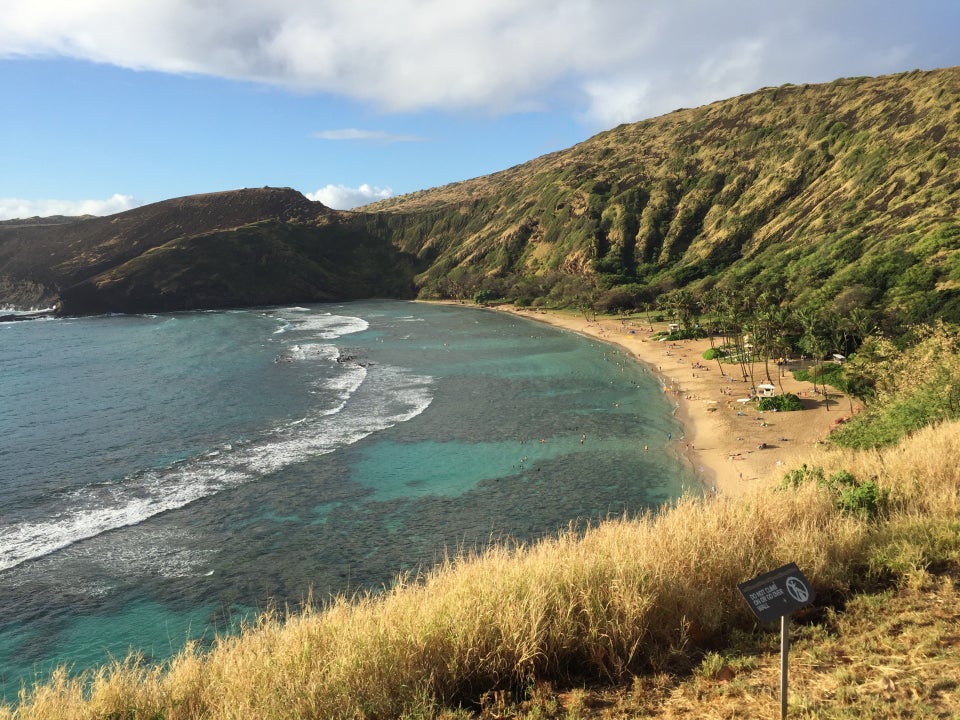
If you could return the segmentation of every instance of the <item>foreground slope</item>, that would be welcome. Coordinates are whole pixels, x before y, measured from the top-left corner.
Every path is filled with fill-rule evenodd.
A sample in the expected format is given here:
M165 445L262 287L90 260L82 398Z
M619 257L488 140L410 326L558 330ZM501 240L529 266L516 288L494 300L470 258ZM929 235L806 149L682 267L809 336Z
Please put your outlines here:
M835 635L840 610L857 592L897 584L923 586L926 602L955 603L957 592L952 582L939 585L927 570L958 572L960 557L960 424L944 422L879 453L835 453L820 457L827 478L840 470L876 483L890 494L881 513L850 512L832 488L816 482L761 488L747 498L685 499L655 516L619 519L522 547L494 546L474 556L451 559L417 579L406 577L384 592L309 608L285 618L269 612L238 635L217 637L207 649L192 645L159 668L134 655L78 680L63 672L23 693L16 709L0 707L0 718L303 718L470 717L508 717L507 700L524 700L531 718L576 716L530 705L537 697L547 700L552 688L580 689L587 683L622 683L639 696L628 715L643 716L645 688L658 693L700 663L702 677L746 675L759 662L775 665L759 655L768 645L736 588L737 583L788 562L796 562L817 589L816 608L804 620L820 623L819 649L799 648L806 662L800 676L822 675L830 681L831 696L800 688L812 710L802 717L955 717L957 702L955 613L930 612L909 618L884 617L874 605L870 647L854 645ZM748 684L742 680L712 694L725 713L688 712L685 717L774 717L776 674L772 671ZM889 635L912 634L907 657L891 657L891 637L877 633L877 625ZM920 666L926 678L942 680L925 687L910 679L910 668ZM669 694L682 711L692 698ZM693 701L714 689L693 687ZM897 692L897 686L917 689L918 695Z

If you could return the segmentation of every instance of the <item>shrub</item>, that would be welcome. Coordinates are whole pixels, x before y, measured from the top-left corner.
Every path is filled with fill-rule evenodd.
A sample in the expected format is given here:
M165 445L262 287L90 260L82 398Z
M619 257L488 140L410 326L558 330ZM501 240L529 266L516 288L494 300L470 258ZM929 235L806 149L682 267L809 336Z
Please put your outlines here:
M722 358L726 356L726 351L721 348L708 348L703 354L703 358L707 360L713 360L718 358Z
M611 313L624 310L636 309L636 300L635 296L626 290L620 287L616 287L606 291L599 297L595 304L596 309L600 312Z
M805 462L801 467L787 472L779 485L779 489L796 488L812 480L821 485L825 479L823 468L818 466L809 468Z
M874 479L863 481L857 480L849 471L841 470L826 478L822 467L809 467L805 464L799 468L786 473L780 484L780 489L795 488L811 481L830 492L836 509L843 514L867 520L877 518L884 514L889 504L890 491L879 487Z
M913 328L918 342L901 351L886 339L875 340L865 353L862 349L856 357L862 373L868 373L875 386L875 396L863 412L856 415L846 424L831 433L830 440L835 446L855 448L876 448L892 445L904 437L928 425L960 417L960 333L941 324Z
M859 481L850 473L845 470L840 470L829 478L826 485L836 495L835 504L840 511L846 514L868 519L877 517L885 510L889 500L889 490L881 489L873 479L865 481Z
M803 404L799 397L792 393L786 393L774 397L766 398L761 398L758 403L758 410L763 411L795 411L804 409Z
M889 501L889 490L881 489L873 479L867 481L841 486L839 490L839 496L836 502L838 509L847 514L862 517L866 519L878 517L885 511Z
M800 368L794 371L794 378L800 381L812 382L830 385L839 389L844 390L846 386L845 374L843 366L833 362L824 362L820 367L814 366L806 368Z
M482 305L487 304L502 297L501 295L491 290L486 289L475 292L473 300L477 304Z
M689 329L682 329L668 333L666 336L666 340L673 341L691 339L701 339L706 337L705 333L701 328L696 327Z

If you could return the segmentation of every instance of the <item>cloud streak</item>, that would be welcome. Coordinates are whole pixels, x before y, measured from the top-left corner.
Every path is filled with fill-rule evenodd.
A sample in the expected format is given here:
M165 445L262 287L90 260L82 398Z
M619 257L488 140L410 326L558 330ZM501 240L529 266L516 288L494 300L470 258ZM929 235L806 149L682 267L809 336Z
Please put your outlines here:
M421 142L426 138L411 135L393 134L382 131L373 131L350 128L319 131L312 134L314 138L333 141L370 141L384 143L409 142Z
M934 0L917 0L909 4L853 0L839 4L822 0L792 3L763 0L686 0L680 4L670 0L486 0L481 3L453 3L446 0L358 0L348 3L325 0L205 0L127 0L110 4L97 0L6 0L0 23L0 57L66 56L135 69L216 76L348 97L390 112L437 110L499 114L549 109L568 112L599 128L786 82L821 82L846 74L880 74L918 67L939 67L960 63L951 33L960 23L960 5Z

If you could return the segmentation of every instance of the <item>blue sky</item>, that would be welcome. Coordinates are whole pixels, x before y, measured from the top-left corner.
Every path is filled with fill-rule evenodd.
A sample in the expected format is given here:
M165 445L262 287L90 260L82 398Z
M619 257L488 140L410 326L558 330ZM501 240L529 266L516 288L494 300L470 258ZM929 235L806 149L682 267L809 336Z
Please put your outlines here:
M4 0L0 21L0 219L53 214L108 214L176 196L246 187L289 186L338 209L487 174L575 144L604 129L774 85L960 65L960 2L953 0L899 2L838 0L340 0Z

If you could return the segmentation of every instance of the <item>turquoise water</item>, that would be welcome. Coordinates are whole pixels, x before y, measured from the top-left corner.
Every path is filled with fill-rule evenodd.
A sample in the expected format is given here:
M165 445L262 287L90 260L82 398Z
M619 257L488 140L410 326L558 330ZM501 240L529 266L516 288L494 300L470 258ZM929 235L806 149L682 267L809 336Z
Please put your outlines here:
M21 685L65 662L78 671L138 648L149 659L162 659L193 638L204 639L269 604L385 586L399 573L429 567L449 548L481 546L492 537L535 539L569 525L658 506L697 486L673 450L680 431L654 377L608 346L519 318L476 309L395 302L364 302L332 306L0 323L0 397L5 398L0 432L0 687L9 700Z

